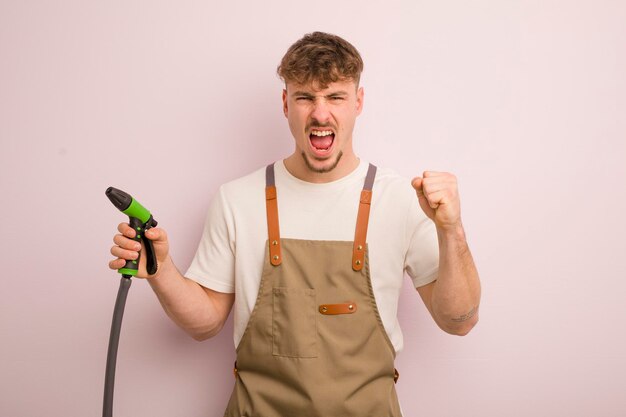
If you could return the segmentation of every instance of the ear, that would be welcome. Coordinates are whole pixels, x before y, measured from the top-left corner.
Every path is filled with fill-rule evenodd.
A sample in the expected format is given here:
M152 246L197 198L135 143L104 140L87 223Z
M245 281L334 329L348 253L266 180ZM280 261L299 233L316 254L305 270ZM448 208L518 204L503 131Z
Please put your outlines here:
M286 118L288 115L288 111L287 96L287 92L286 88L282 90L283 111L283 112Z
M356 99L357 111L357 115L360 115L362 111L363 107L364 97L364 91L363 87L359 87L357 91Z

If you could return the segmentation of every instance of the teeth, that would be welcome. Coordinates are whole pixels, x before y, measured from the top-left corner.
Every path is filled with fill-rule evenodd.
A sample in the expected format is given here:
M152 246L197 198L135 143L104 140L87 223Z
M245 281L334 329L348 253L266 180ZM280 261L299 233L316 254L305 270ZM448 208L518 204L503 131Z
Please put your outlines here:
M319 137L331 135L332 133L332 131L312 131L311 134Z

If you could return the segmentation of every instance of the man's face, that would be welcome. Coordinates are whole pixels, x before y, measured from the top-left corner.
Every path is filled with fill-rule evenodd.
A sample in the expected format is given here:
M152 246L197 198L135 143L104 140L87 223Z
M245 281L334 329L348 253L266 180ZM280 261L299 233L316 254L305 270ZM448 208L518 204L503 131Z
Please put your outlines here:
M342 81L329 84L327 88L321 90L316 83L304 85L288 82L283 93L283 111L288 120L290 129L295 140L296 152L300 154L309 170L318 173L328 172L334 169L340 162L343 155L353 157L352 140L352 134L356 118L362 112L363 98L363 88L357 88L354 81Z

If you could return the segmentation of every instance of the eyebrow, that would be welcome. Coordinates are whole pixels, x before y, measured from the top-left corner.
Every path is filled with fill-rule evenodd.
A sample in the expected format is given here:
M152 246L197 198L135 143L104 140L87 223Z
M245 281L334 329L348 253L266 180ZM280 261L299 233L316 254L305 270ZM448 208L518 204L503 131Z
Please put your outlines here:
M301 91L297 91L292 94L295 96L311 97L315 97L316 96L308 92ZM344 96L348 95L348 93L344 91L335 91L325 95L325 97L336 96Z
M297 91L292 94L295 96L302 96L309 97L313 97L315 96L307 92L299 91Z

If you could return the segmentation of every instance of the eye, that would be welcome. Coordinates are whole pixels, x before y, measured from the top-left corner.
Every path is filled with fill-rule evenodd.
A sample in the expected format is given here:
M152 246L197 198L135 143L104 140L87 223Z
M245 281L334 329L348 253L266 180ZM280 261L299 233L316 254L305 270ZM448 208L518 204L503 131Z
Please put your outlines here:
M342 96L332 96L329 98L333 101L340 101L344 100L344 97Z
M312 101L312 98L307 96L298 96L297 98L296 96L296 101Z

